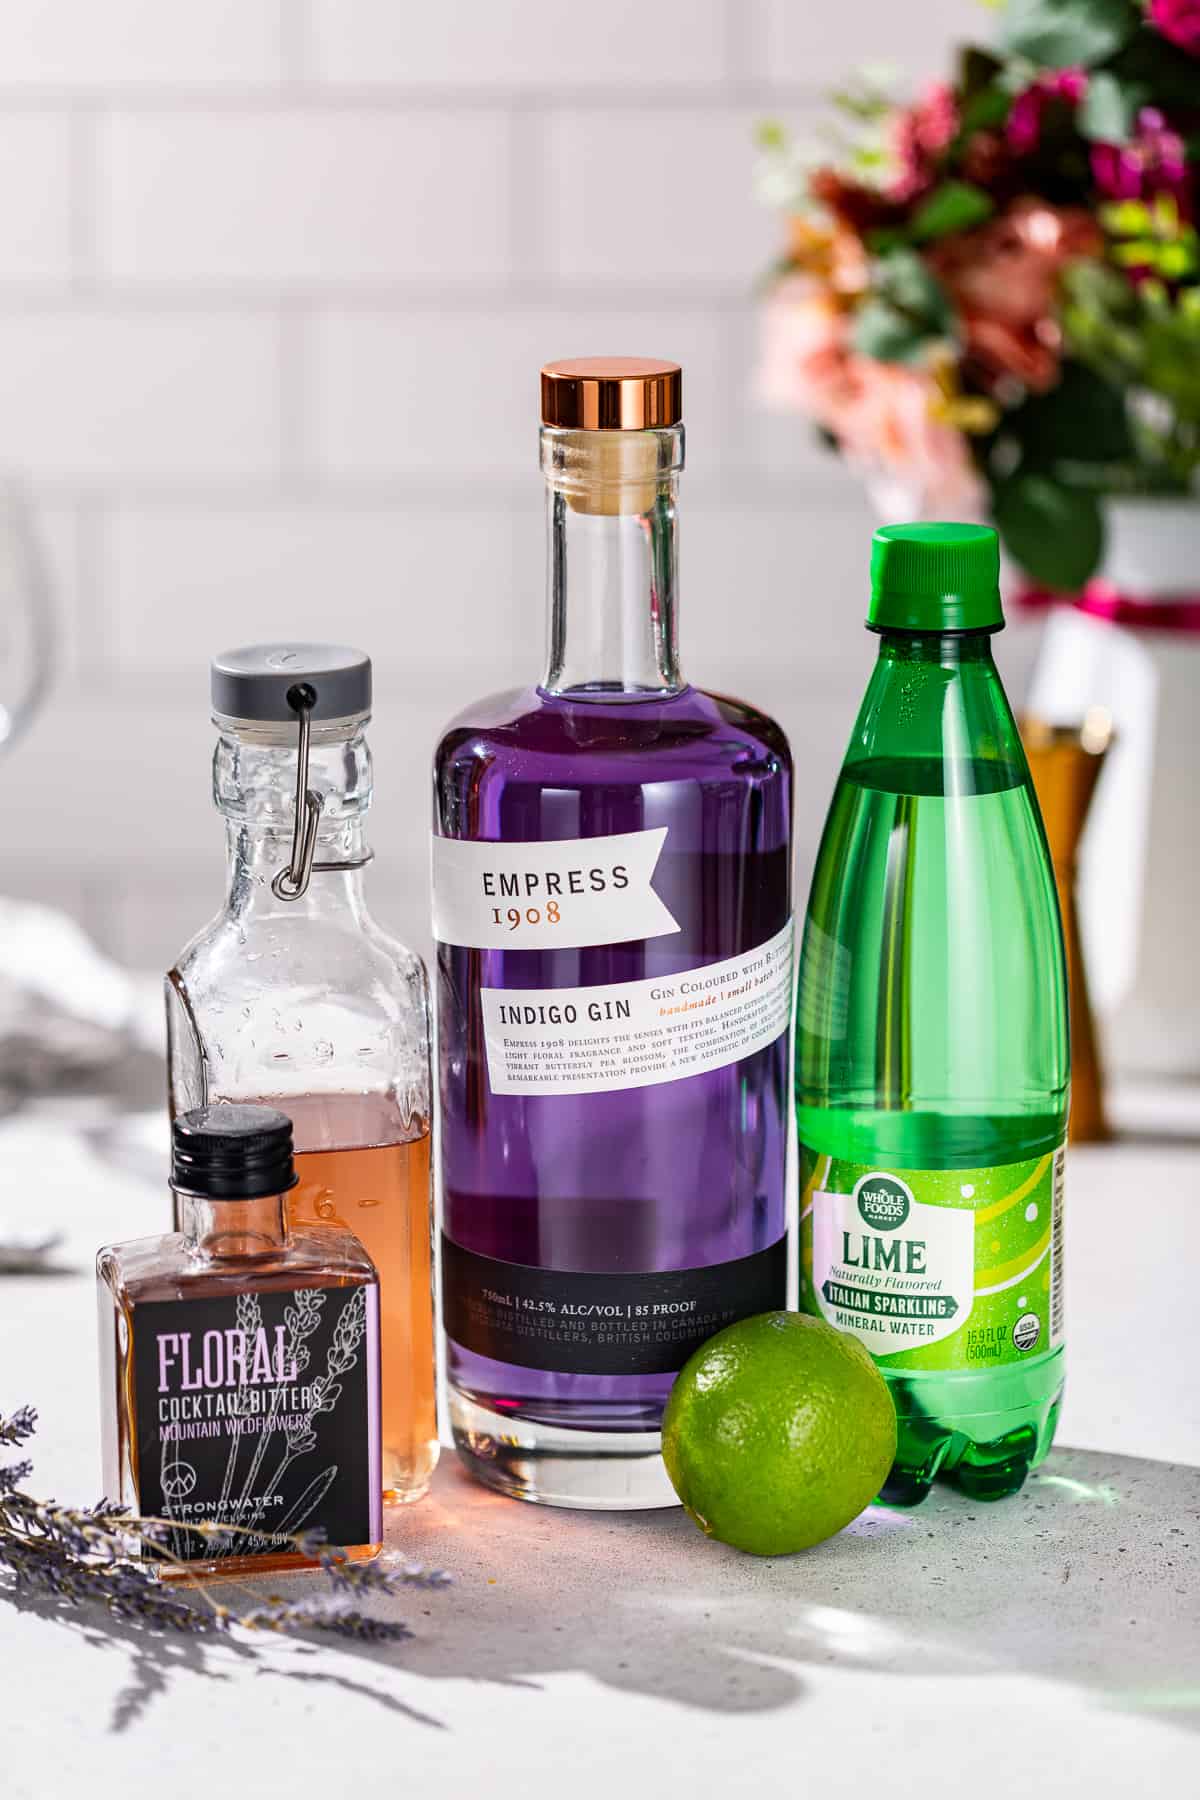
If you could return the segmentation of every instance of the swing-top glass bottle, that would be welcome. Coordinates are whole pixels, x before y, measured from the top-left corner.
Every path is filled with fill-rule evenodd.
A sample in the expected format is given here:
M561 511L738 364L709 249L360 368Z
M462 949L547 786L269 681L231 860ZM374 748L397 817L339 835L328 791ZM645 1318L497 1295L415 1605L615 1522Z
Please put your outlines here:
M430 1252L429 1146L431 1117L427 983L422 961L376 926L363 901L364 818L372 797L372 766L365 733L371 710L371 663L363 653L334 645L290 644L255 646L220 655L212 664L212 708L218 736L213 765L215 804L227 823L228 883L224 907L185 949L166 981L171 1115L224 1101L275 1104L294 1120L298 1182L286 1198L291 1225L349 1228L363 1243L380 1272L384 1491L394 1501L422 1495L437 1459Z

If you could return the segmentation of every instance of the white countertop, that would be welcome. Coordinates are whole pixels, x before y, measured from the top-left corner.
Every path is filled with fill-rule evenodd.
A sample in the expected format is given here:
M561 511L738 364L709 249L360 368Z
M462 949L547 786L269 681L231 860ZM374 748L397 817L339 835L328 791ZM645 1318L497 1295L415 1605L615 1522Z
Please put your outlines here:
M589 1515L520 1506L472 1486L446 1452L429 1500L390 1515L389 1540L410 1555L453 1571L454 1587L388 1602L416 1631L413 1642L376 1648L292 1640L254 1644L166 1639L37 1599L15 1604L0 1579L0 1792L9 1797L152 1791L175 1800L226 1792L292 1798L349 1793L357 1782L405 1794L601 1797L796 1793L918 1795L944 1784L978 1799L1195 1790L1200 1769L1200 1393L1195 1373L1196 1270L1200 1265L1200 1143L1130 1142L1074 1152L1068 1174L1067 1290L1070 1374L1059 1448L1019 1498L987 1507L941 1490L912 1513L874 1509L838 1538L806 1555L764 1562L704 1541L682 1514ZM66 1226L65 1274L0 1277L0 1412L28 1400L40 1410L33 1488L72 1503L95 1499L99 1482L91 1254L100 1242L159 1230L166 1213L151 1128L97 1105L24 1114L0 1124L0 1213Z

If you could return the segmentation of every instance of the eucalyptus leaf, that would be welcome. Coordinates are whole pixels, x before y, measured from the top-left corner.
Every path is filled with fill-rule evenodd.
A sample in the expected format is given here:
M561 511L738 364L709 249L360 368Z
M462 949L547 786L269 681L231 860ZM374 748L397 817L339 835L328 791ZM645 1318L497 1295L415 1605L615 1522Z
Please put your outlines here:
M932 334L945 334L953 326L953 314L948 298L934 274L914 250L905 248L893 251L877 262L873 285L877 293L916 323L922 323Z
M1079 128L1083 136L1093 141L1117 144L1129 143L1135 134L1138 115L1149 99L1148 91L1143 86L1124 81L1111 71L1101 70L1091 74L1086 94L1079 108L1077 116Z
M952 335L955 323L948 299L936 278L914 249L897 247L878 259L873 268L872 291L857 311L852 329L852 344L859 353L880 361L905 363L919 360L932 342Z
M937 334L899 310L882 297L871 296L861 305L854 319L851 334L852 347L860 354L881 362L904 363L919 361Z
M1091 67L1118 53L1133 35L1140 22L1140 10L1129 0L1009 0L1001 24L1001 41L1007 50L1048 68Z
M1056 592L1071 593L1079 591L1100 564L1104 539L1101 509L1095 494L1066 486L1040 473L1021 473L998 485L993 494L993 515L1006 549L1031 578Z

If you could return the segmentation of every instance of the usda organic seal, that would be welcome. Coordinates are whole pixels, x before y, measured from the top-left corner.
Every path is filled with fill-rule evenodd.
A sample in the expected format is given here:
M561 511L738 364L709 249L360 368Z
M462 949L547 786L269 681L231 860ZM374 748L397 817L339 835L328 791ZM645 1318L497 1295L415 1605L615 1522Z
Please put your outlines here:
M1012 1340L1017 1349L1024 1352L1033 1348L1039 1339L1041 1328L1041 1322L1037 1313L1027 1312L1021 1316L1013 1327Z

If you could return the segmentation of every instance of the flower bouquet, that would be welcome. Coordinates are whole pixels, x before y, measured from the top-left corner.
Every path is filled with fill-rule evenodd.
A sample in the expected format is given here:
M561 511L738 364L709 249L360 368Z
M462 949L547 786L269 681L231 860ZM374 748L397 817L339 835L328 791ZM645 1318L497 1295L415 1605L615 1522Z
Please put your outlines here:
M997 49L965 48L954 81L934 83L912 106L896 103L882 78L865 75L835 98L837 117L823 152L800 151L777 126L763 127L761 184L766 198L788 214L788 249L769 280L762 382L768 402L811 414L828 443L861 469L894 515L991 516L1012 558L1040 587L1073 594L1095 573L1104 547L1104 497L1119 494L1187 494L1200 461L1200 255L1196 227L1200 163L1200 0L1010 0L1000 13Z

